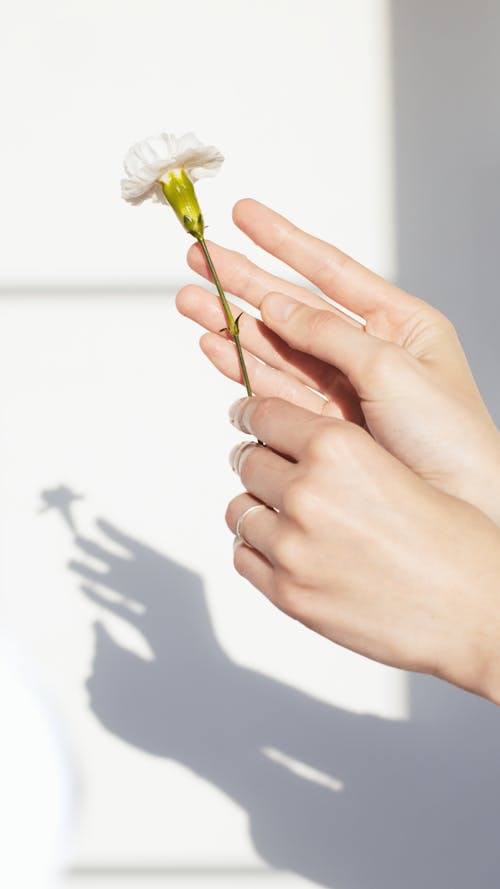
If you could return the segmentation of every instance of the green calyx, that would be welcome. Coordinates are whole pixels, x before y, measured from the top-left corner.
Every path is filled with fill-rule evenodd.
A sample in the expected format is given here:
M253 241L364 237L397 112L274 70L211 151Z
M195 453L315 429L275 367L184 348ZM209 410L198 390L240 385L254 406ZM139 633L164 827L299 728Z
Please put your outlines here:
M198 240L204 236L204 221L192 182L183 167L165 174L165 181L159 180L163 193L186 231Z

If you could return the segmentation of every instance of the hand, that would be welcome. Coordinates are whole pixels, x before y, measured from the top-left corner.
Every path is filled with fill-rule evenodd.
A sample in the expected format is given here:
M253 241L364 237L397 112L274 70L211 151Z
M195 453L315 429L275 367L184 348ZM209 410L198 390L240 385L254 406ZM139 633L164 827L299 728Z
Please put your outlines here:
M353 423L323 417L278 399L245 398L235 403L231 411L233 425L267 443L266 447L247 441L232 450L231 461L247 491L230 502L226 518L234 534L239 519L249 506L262 503L268 508L255 510L242 518L234 554L236 569L283 611L335 642L371 658L398 667L431 673L500 703L500 530L474 506L442 493L422 481L374 441L366 431Z
M251 264L243 255L211 245L223 287L260 309L265 324L245 313L240 320L240 333L255 394L281 397L309 410L329 416L338 416L367 427L374 439L425 480L448 493L473 503L500 525L500 437L479 394L454 329L448 319L427 304L388 283L330 245L308 235L271 210L252 200L238 202L233 213L236 224L264 249L281 259L315 283L326 295L366 318L366 329L305 288L276 277ZM234 345L216 333L225 323L218 299L201 287L189 286L181 290L176 301L180 311L212 331L201 339L201 346L212 362L229 377L240 379ZM187 257L192 268L209 278L209 274L198 247L193 245ZM288 317L275 315L278 300L272 290L288 296Z

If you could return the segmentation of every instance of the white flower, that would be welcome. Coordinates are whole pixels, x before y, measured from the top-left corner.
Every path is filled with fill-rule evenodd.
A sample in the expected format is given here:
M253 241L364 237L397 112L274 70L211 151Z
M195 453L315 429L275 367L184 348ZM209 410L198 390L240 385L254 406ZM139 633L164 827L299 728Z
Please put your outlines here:
M167 203L160 181L168 182L168 174L172 171L185 170L192 182L204 177L215 175L223 162L224 156L213 146L205 145L191 132L180 137L170 134L163 133L156 137L149 138L132 146L125 157L124 166L127 177L121 181L122 198L133 204L139 204L147 199Z

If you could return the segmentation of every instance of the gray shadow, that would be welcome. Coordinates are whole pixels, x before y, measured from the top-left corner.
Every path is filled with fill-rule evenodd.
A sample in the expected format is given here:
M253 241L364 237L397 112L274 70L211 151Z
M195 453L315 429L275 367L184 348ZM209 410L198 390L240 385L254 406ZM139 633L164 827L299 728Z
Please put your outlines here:
M498 245L500 233L500 3L496 0L392 0L393 60L396 157L396 190L399 284L442 310L455 323L480 388L498 424L500 420L500 391L498 385L498 337L499 315Z
M211 783L246 811L254 848L270 867L296 873L325 888L421 889L422 885L458 889L495 886L498 867L499 722L496 707L481 699L423 676L410 677L412 721L398 722L353 713L334 707L257 671L234 663L221 647L214 632L200 577L104 520L98 520L96 538L74 537L81 555L69 566L83 581L82 592L103 608L133 625L146 641L154 656L149 662L119 645L99 621L95 627L95 653L87 688L92 712L111 734L148 753L177 761ZM270 747L344 783L340 792L306 779L266 756L262 749Z

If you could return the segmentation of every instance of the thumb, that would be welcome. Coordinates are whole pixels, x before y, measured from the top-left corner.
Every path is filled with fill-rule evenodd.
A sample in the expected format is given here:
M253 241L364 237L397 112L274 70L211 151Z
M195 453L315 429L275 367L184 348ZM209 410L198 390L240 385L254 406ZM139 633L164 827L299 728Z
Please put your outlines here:
M328 309L317 309L277 292L273 292L266 295L260 306L261 315L266 325L278 334L290 346L336 367L346 375L360 396L379 387L388 372L392 373L396 361L400 362L403 351L400 347L367 333L364 328L355 327Z

